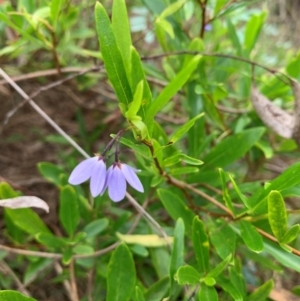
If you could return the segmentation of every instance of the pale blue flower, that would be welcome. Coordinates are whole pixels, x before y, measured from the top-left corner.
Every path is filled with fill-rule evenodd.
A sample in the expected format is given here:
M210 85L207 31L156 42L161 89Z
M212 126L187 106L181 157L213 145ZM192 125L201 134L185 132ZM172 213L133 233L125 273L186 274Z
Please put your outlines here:
M127 187L126 181L135 189L140 192L144 192L143 187L139 179L135 173L140 171L133 168L126 164L118 162L116 162L107 170L106 182L105 187L103 191L108 187L108 195L114 202L118 202L122 200L125 196L126 190L126 185Z
M98 196L103 190L105 186L106 178L106 164L101 156L97 156L92 158L87 159L78 164L72 172L68 180L70 184L74 185L78 185L90 179L90 190L93 197Z

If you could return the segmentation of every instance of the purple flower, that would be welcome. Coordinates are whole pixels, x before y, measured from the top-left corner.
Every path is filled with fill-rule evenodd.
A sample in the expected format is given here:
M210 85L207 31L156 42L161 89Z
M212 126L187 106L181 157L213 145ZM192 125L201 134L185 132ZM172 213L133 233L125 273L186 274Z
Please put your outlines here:
M74 185L78 185L90 179L90 190L93 197L97 196L104 191L106 179L106 164L101 156L97 156L92 158L87 159L78 164L72 172L68 180L70 184Z
M139 179L135 173L140 171L137 170L129 166L129 165L118 162L116 162L107 170L106 182L105 187L103 191L108 187L108 192L109 196L114 202L118 202L122 200L125 196L126 190L126 181L135 189L140 192L144 192L143 187Z

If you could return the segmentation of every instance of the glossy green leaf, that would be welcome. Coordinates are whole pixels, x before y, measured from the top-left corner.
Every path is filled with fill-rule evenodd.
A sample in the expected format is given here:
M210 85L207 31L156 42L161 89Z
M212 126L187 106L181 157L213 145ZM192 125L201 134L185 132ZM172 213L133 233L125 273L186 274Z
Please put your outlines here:
M125 0L114 0L112 7L112 25L113 33L115 37L116 43L120 51L128 78L129 78L131 67L131 53L130 48L132 43L131 39L130 30Z
M169 276L165 276L156 282L144 293L145 301L162 301L169 289Z
M262 28L264 22L267 16L266 12L261 13L263 14L257 15L253 15L249 21L246 26L245 34L245 38L244 45L249 54L250 53L252 49L253 49L258 38L260 32Z
M106 218L102 218L93 221L86 225L83 230L86 234L86 238L93 237L99 234L106 229L109 223L109 220Z
M214 268L208 272L207 276L216 278L220 273L222 273L224 269L225 269L232 258L232 256L230 253L225 259Z
M1 290L0 293L0 300L3 301L37 301L37 300L30 297L24 295L16 291L10 290Z
M203 222L200 220L198 216L195 216L193 220L192 238L193 244L194 253L197 261L198 270L201 272L208 272L209 270L209 242L207 234L206 234Z
M287 230L282 239L281 243L286 244L288 244L297 238L298 235L300 230L300 226L299 224L295 224L297 225L293 225L290 229Z
M185 154L181 154L181 157L182 161L183 161L188 164L193 165L202 165L203 163L204 162L200 160L189 156Z
M226 175L223 169L219 168L219 172L221 180L222 186L222 190L223 194L222 194L224 202L225 202L227 208L234 214L235 212L235 210L233 206L231 198L228 191L226 180Z
M186 266L181 266L178 270L175 276L175 278L181 286L182 285L187 285L185 284L193 285L199 283L201 275L200 274L194 267L189 265L184 265Z
M214 286L216 284L216 280L212 277L207 276L203 278L202 277L201 282L203 282L208 286Z
M218 167L225 167L243 156L256 142L261 137L265 130L264 128L251 128L253 129L246 130L242 132L226 138L220 142L217 146L212 149L207 156L203 158L204 163L203 168L205 170L210 169Z
M199 301L217 301L219 300L218 295L215 288L211 286L208 286L203 283L201 286L197 296Z
M174 233L174 238L171 255L170 266L169 270L170 280L170 296L175 291L174 287L175 285L174 281L174 277L179 267L181 267L184 263L184 244L185 226L182 218L178 218L178 219L175 226Z
M98 1L96 4L95 11L96 27L97 31L102 54L106 70L109 78L114 88L119 101L124 107L123 113L127 110L127 106L132 100L132 93L127 76L124 65L122 57L115 38L111 24L107 14L103 6Z
M107 282L107 301L126 301L130 299L135 288L136 278L136 273L133 258L131 253L128 247L122 242L114 251L111 256L108 267Z
M181 70L161 92L157 98L153 101L146 114L145 122L149 129L153 127L153 120L155 116L170 100L181 88L187 81L196 68L202 56L198 55L192 59L186 67Z
M74 188L69 185L63 186L60 192L60 200L59 215L60 221L62 225L68 234L69 236L73 236L76 230L80 217L79 212L77 195Z
M195 123L199 118L203 117L204 113L200 113L202 114L199 114L190 120L175 131L175 132L172 136L170 140L169 144L173 144L175 143L182 138L184 134L188 132L189 130Z
M282 242L282 240L286 232L287 226L287 214L284 201L279 191L273 191L269 192L268 199L268 217L271 228L274 235L278 240L280 242Z
M274 284L273 280L268 280L268 281L263 284L263 285L259 287L252 293L247 297L246 301L265 301L268 297L270 293L274 286Z
M260 235L252 224L244 220L240 220L239 225L240 225L241 235L242 238L245 243L249 249L253 251L258 253L262 251L263 249L263 241L261 235Z
M178 218L182 218L184 222L186 232L191 234L192 226L192 221L195 215L177 195L172 192L168 190L162 189L158 189L157 193L166 210L174 220L177 220Z

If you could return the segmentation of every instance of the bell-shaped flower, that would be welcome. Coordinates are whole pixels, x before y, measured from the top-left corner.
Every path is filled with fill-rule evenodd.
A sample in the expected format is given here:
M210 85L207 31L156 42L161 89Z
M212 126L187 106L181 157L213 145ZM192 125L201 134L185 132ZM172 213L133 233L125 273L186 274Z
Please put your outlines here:
M97 156L92 158L87 159L78 164L72 172L69 178L68 182L73 185L78 185L90 179L90 190L93 197L97 196L104 190L106 181L106 164L101 156Z
M144 192L144 189L139 179L135 173L140 171L133 168L126 164L118 162L116 162L107 170L107 174L105 187L102 192L108 187L108 195L114 202L118 202L122 200L125 196L126 190L126 185L127 187L126 181L135 189L140 192Z

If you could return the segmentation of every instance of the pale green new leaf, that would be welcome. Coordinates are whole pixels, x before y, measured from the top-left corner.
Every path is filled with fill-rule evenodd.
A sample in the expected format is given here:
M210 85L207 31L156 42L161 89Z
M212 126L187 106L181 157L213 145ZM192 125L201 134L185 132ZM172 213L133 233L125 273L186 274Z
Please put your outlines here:
M160 15L159 18L163 19L173 14L181 8L182 6L186 1L187 0L182 0L180 1L176 1L172 3L173 4L167 6Z
M51 2L50 9L51 17L53 24L52 22L54 29L55 29L58 17L61 12L61 8L64 1L65 0L52 0Z
M0 300L3 301L37 301L37 300L30 297L24 295L16 291L10 290L4 290L0 291Z
M268 199L268 217L271 228L274 235L278 240L280 242L282 242L282 240L286 232L287 226L287 214L284 201L279 191L273 191L269 192Z
M287 244L296 239L299 233L300 229L300 225L298 224L294 225L291 228L287 230L282 239L281 243L286 244Z
M130 119L135 118L141 106L142 101L143 97L143 90L144 82L141 80L137 86L134 94L133 101L129 104L129 108L125 114L125 117L130 120Z

